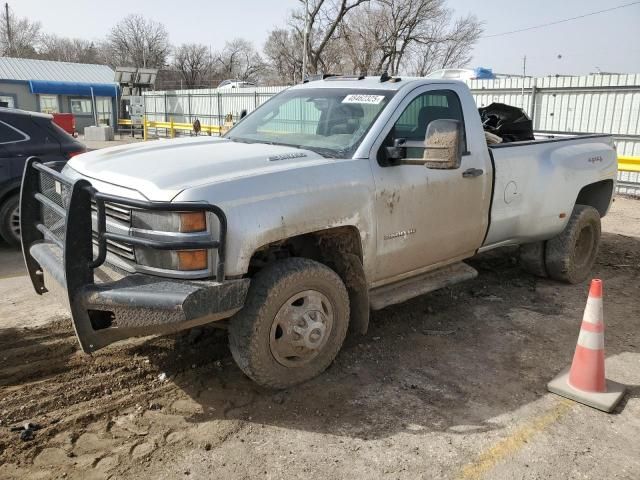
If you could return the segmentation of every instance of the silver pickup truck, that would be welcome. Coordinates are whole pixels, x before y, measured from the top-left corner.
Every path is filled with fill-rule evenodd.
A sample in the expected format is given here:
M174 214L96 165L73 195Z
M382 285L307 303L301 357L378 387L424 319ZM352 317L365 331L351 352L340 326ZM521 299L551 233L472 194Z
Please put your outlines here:
M523 267L536 275L573 283L584 281L594 262L600 238L600 220L610 208L618 164L611 136L600 135L488 144L474 99L464 82L384 77L332 77L292 87L272 98L241 121L222 138L199 137L141 143L90 152L74 157L61 171L32 157L26 164L21 195L22 248L27 268L38 295L57 288L69 306L81 348L88 353L127 337L172 332L211 322L228 329L231 351L239 367L259 384L279 389L311 378L330 366L348 332L367 333L369 312L478 275L464 260L484 250L520 244Z

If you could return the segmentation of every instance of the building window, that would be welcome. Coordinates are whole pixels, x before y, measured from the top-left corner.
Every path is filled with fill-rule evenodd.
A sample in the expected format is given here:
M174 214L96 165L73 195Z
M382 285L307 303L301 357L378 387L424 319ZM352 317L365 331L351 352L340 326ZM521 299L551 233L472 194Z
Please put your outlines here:
M112 99L109 97L96 97L96 108L98 123L104 125L110 125L112 116Z
M39 99L40 111L46 113L59 113L58 96L56 95L39 95Z
M13 96L5 95L1 95L0 93L0 107L13 108L15 108L15 100Z
M75 115L82 116L87 116L92 115L92 110L91 99L78 98L74 98L70 100L71 113Z

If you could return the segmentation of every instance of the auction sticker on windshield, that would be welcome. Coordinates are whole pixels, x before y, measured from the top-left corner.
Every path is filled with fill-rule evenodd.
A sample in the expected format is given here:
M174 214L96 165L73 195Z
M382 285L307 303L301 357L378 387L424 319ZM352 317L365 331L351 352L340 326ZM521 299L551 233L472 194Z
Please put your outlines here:
M341 103L373 104L380 104L384 100L385 96L381 95L352 94L345 96Z

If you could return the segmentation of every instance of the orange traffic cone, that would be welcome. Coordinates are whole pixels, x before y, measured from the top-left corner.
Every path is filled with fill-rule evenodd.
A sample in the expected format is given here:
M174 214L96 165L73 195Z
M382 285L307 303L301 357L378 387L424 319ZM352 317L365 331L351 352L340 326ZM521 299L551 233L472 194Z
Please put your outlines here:
M604 332L603 314L602 283L601 279L593 279L591 285L571 368L562 372L546 386L549 391L595 408L608 412L613 410L624 394L624 386L605 379Z

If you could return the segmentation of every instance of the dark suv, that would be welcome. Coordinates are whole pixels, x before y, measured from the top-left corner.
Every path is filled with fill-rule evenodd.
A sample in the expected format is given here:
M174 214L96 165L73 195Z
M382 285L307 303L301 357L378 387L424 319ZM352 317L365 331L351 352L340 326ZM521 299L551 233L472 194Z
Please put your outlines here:
M24 166L26 159L31 156L39 156L43 162L58 161L66 161L73 156L86 151L86 147L64 131L52 121L51 115L6 108L0 108L0 236L11 245L18 245L20 238L19 213L19 193Z

